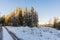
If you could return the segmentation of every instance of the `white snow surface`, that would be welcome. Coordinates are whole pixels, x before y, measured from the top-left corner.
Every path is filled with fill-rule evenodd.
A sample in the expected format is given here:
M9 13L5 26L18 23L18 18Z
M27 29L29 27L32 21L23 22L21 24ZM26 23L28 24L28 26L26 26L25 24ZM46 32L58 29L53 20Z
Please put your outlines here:
M6 26L9 30L15 34L16 34L17 37L22 39L23 40L60 40L60 30L56 30L56 29L48 27L31 27L33 28L27 27L21 27L23 26L19 27L8 27ZM7 40L11 39L12 40L12 38L3 27L3 32L4 36L3 34L3 40Z

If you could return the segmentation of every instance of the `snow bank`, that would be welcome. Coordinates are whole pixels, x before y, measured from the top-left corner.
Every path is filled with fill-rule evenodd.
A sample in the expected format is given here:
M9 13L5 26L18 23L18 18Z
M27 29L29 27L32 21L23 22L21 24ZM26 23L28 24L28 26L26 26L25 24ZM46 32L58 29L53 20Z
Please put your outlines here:
M17 37L21 38L23 40L60 40L60 31L52 28L46 27L32 27L34 28L26 27L7 27L9 30L17 35Z

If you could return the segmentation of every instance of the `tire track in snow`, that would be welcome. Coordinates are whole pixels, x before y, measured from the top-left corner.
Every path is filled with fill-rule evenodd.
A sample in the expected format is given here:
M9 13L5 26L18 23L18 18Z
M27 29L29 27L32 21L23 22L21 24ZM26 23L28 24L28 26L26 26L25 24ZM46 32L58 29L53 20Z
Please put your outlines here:
M19 38L12 32L5 27L4 27L13 39L14 40L23 40Z
M1 26L0 29L0 40L2 40L3 36L2 33L3 31Z

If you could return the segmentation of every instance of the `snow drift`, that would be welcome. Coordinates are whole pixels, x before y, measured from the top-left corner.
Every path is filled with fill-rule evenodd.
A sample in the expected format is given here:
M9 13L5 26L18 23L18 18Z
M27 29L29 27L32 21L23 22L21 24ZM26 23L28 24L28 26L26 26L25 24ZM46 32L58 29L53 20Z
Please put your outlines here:
M27 27L7 27L9 30L15 34L17 34L15 35L19 38L21 38L21 40L60 40L60 31L53 28L47 27L31 27L33 28ZM13 40L12 38L5 29L3 26L3 32L4 36L3 34L3 40L10 40L8 39ZM7 35L7 36L6 37L6 35Z

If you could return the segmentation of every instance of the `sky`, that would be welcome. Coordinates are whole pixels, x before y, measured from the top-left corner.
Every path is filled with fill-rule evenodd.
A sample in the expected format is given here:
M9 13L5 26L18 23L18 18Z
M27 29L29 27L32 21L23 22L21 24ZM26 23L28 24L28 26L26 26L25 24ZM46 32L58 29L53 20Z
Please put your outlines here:
M42 24L49 23L49 21L52 21L53 18L56 17L60 18L60 0L0 0L0 17L2 15L6 15L13 11L14 10L19 7L20 8L25 9L27 6L29 10L30 8L31 10L31 6L33 6L38 13L39 24ZM52 23L53 22L51 22L51 23Z

